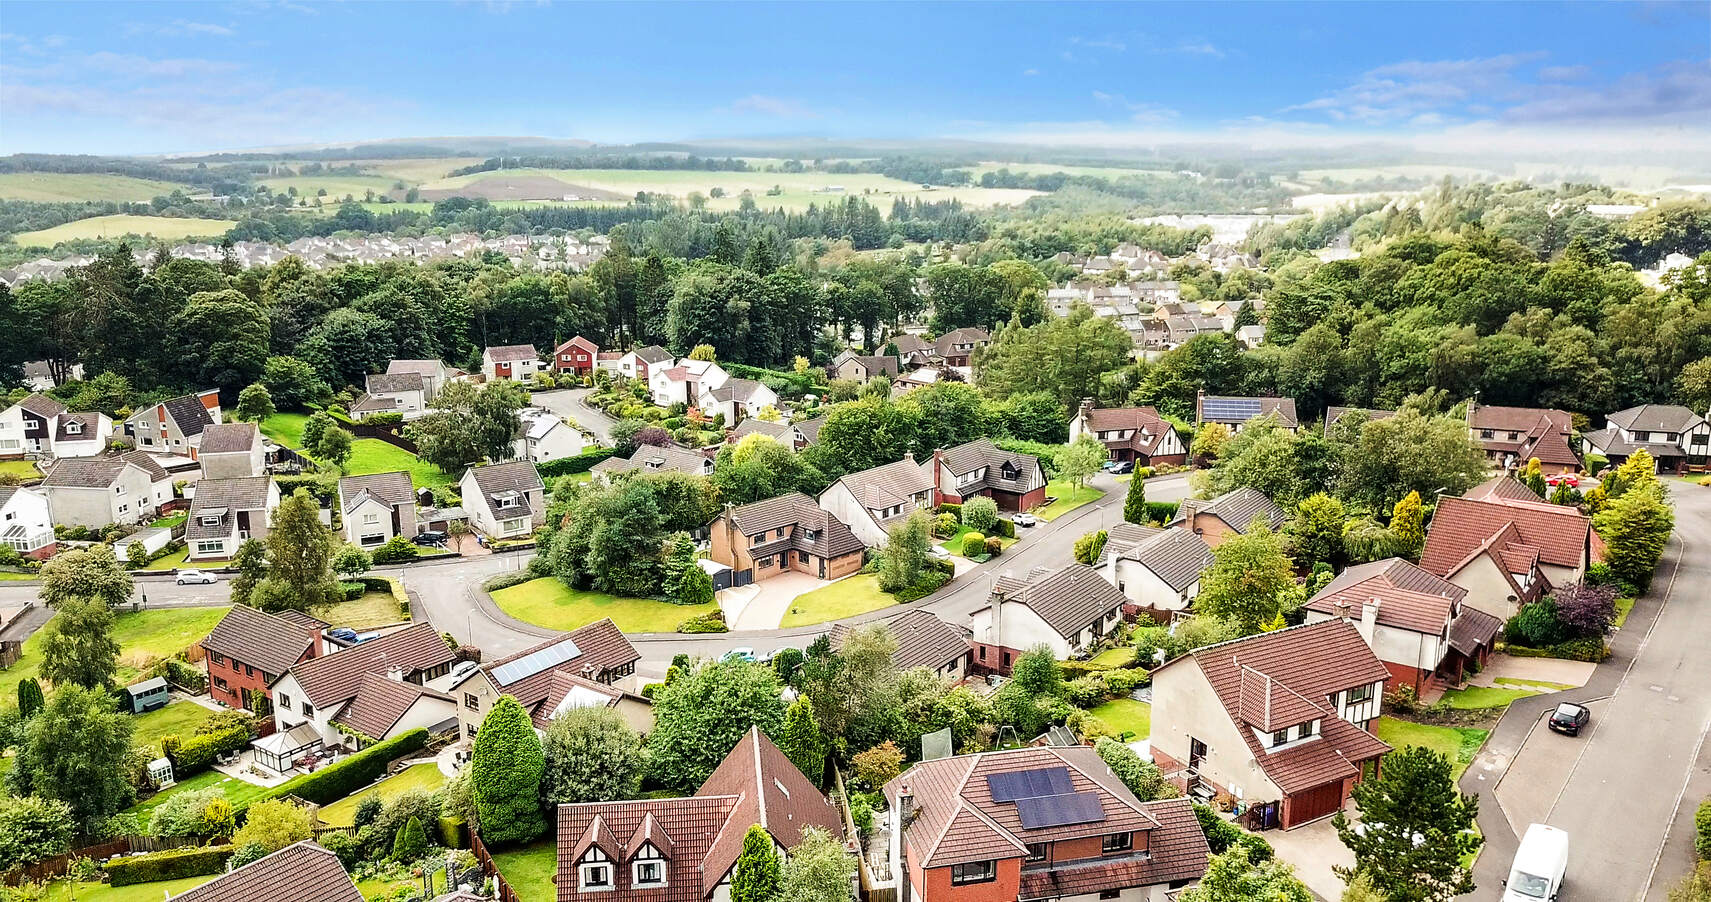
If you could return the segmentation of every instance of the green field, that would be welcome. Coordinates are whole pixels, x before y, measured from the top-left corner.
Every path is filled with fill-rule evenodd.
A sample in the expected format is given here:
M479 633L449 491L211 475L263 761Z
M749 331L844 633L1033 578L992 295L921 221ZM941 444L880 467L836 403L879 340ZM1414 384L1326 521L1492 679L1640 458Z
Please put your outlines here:
M1048 484L1046 494L1057 499L1035 512L1040 518L1050 521L1104 496L1104 491L1089 485L1084 485L1078 489L1067 481L1053 480Z
M34 462L27 460L8 460L0 462L0 474L8 474L17 476L21 480L30 480L39 477L41 473Z
M335 627L348 627L360 630L397 623L404 619L400 614L398 602L391 593L372 590L354 600L311 608L309 614Z
M1097 718L1113 732L1119 734L1133 734L1123 737L1130 741L1144 739L1150 737L1151 704L1132 699L1124 698L1109 701L1090 710L1090 714Z
M36 202L110 201L117 202L142 202L180 190L191 192L195 190L186 185L114 174L88 173L17 172L0 174L0 198Z
M187 739L192 736L199 725L213 716L215 712L209 708L192 701L173 701L163 708L135 716L132 720L133 728L132 746L150 750L151 757L160 755L160 742L164 737L174 735Z
M181 781L127 810L146 818L153 809L175 794L219 786L228 801L235 808L243 807L269 792L269 788L231 777L214 770L208 770Z
M96 882L84 882L74 883L61 879L49 883L42 902L131 902L160 902L163 898L169 898L211 881L218 875L205 875L172 880L116 887Z
M319 190L323 189L327 192L322 204L332 204L343 199L347 194L359 201L363 200L367 191L373 191L377 196L392 191L399 180L377 175L312 175L292 177L266 177L259 179L259 183L267 186L274 194L289 193L289 189L296 188L296 197L307 198L312 205Z
M348 826L353 824L356 807L361 798L371 793L378 793L382 799L389 799L411 789L436 789L447 781L435 763L429 762L414 765L374 786L334 802L320 809L319 816L326 824L336 826Z
M1388 716L1381 716L1375 730L1377 737L1397 749L1409 746L1424 746L1448 757L1452 763L1452 774L1456 779L1470 765L1490 732L1484 729L1438 726L1415 723Z
M115 214L78 220L50 228L16 235L12 240L20 247L51 247L61 242L73 240L143 235L169 241L197 237L210 238L219 237L236 225L236 221Z
M121 685L132 681L149 659L173 655L205 637L230 608L225 606L201 608L180 608L149 610L136 613L120 613L116 615L113 636L121 648L117 678ZM14 688L20 679L38 677L42 660L41 651L42 631L38 631L24 642L19 660L10 668L0 672L0 679ZM0 695L0 705L12 706L16 704L16 691Z
M555 578L544 577L491 593L492 598L505 613L522 621L557 630L568 631L609 616L623 632L675 632L681 621L717 610L719 605L715 602L698 605L678 605L650 599L622 598L602 593L571 590Z
M379 439L359 438L352 443L352 452L342 472L346 475L365 475L403 470L410 473L413 484L418 488L452 484L462 473L445 473L437 467L398 447ZM275 413L260 424L261 433L274 442L309 456L301 448L303 429L309 415L301 413Z
M984 162L976 166L967 168L977 183L982 175L1004 169L1017 174L1051 174L1060 172L1073 176L1088 176L1107 179L1139 177L1160 177L1172 175L1168 170L1149 170L1119 167L1099 167L1064 165L1045 163L1020 163Z
M546 840L518 849L498 853L493 856L495 865L522 902L552 902L556 897L556 889L553 880L557 869L556 848L552 840Z
M784 628L830 622L896 605L898 600L879 588L877 574L868 573L853 575L794 598L779 627Z

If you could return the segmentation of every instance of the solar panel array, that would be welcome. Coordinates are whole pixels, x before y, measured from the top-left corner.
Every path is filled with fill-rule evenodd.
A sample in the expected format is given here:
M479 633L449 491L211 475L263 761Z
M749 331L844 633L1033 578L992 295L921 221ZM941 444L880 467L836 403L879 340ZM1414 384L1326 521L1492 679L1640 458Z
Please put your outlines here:
M507 686L580 656L581 652L573 640L568 638L496 668L490 674L500 686Z
M1067 767L1049 767L1030 770L990 774L986 779L994 802L1010 802L1033 797L1059 795L1073 792L1073 787Z
M1245 421L1261 414L1262 408L1260 401L1252 399L1220 398L1205 398L1202 402L1202 415L1204 419L1222 421Z
M1023 828L1031 829L1100 822L1105 820L1105 815L1098 792L1071 792L1062 794L1023 798L1017 801L1017 812Z

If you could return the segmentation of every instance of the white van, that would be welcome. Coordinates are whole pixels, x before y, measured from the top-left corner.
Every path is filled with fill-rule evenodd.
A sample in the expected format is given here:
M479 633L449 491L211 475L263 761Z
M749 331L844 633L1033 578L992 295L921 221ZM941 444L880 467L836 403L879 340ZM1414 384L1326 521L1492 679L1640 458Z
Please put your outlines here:
M1565 831L1543 824L1529 825L1516 854L1509 875L1504 884L1503 902L1546 902L1556 899L1563 883L1568 857L1568 835Z

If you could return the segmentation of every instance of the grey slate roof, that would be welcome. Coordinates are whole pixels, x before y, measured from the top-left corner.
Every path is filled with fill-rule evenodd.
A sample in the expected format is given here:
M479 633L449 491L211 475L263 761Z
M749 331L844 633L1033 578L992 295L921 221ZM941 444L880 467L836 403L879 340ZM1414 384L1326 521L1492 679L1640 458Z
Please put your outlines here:
M639 445L629 459L609 458L595 465L592 469L609 473L623 473L637 471L648 473L682 473L705 476L706 466L710 459L699 452L670 445L663 446Z
M674 360L673 355L666 349L657 345L651 345L636 349L633 351L639 358L650 365Z
M167 479L167 472L148 455L141 452L130 452L116 457L62 458L55 461L43 480L43 485L51 487L103 488L112 486L127 463L136 465L147 472L152 482Z
M341 477L338 484L341 510L348 512L356 505L361 497L372 496L384 503L395 506L415 503L415 493L408 473L403 470L369 475Z
M1686 406L1647 404L1608 414L1607 419L1610 423L1632 431L1684 432L1702 418Z
M891 658L894 667L899 670L926 668L936 670L969 653L972 648L968 631L953 625L928 611L916 609L894 617L886 623L898 645ZM840 649L853 629L846 624L836 624L829 635L834 648Z
M54 442L70 442L100 440L106 437L98 434L101 415L97 412L68 412L60 415L56 423ZM69 431L68 426L75 423L80 426L80 431L76 433Z
M757 417L750 417L745 419L733 429L731 437L734 443L751 434L763 434L778 440L788 446L793 445L792 427L787 424L762 420Z
M1263 493L1256 489L1244 486L1209 501L1192 499L1181 502L1178 512L1171 525L1185 523L1193 514L1210 514L1221 520L1237 533L1244 533L1255 517L1264 517L1271 528L1276 529L1287 517L1287 513Z
M997 447L990 439L982 438L941 452L941 459L953 474L960 476L973 472L983 467L988 468L985 477L980 483L959 487L958 494L967 494L979 485L1013 493L1024 493L1037 486L1031 482L1030 474L1039 472L1039 485L1044 485L1046 481L1038 459L1032 455L1006 451ZM1006 478L1003 473L1006 463L1017 473L1013 478ZM930 468L931 460L922 467Z
M1125 596L1090 566L1074 563L1057 570L1031 577L1026 580L1013 577L1001 577L996 581L993 593L1010 601L1025 604L1061 635L1071 638L1096 620L1126 603Z
M478 501L493 512L491 501L493 496L509 492L525 493L531 491L544 493L544 485L534 464L525 460L471 468L470 471L481 494ZM470 506L471 500L466 497L463 502L466 507Z
M933 484L930 471L923 468L910 457L899 461L843 476L839 480L861 504L871 510L880 510L899 505L908 505L915 494L932 490Z
M748 401L759 391L766 387L761 383L754 380L738 378L732 378L718 388L711 390L710 395L717 401Z
M17 405L25 410L44 418L51 418L65 413L69 410L64 404L44 394L38 393L33 393L18 401Z
M1365 414L1367 422L1389 418L1395 415L1397 411L1391 410L1351 407L1328 406L1325 413L1323 430L1328 437L1334 425L1346 415L1354 411L1359 410Z
M801 433L805 440L811 445L817 442L820 429L825 423L830 414L824 414L806 420L794 421L791 425L795 427L797 431Z
M496 346L486 348L485 353L487 357L495 361L516 361L538 359L539 355L535 348L532 344L520 344L518 345Z
M226 538L232 535L235 514L239 511L265 511L272 480L271 476L258 476L217 479L202 479L197 483L186 526L186 540ZM203 525L204 516L220 516L219 525Z
M189 394L168 400L163 403L167 413L183 435L188 438L200 435L209 426L214 425L213 417L197 395Z
M234 453L247 452L259 442L259 431L255 423L213 424L204 431L200 454Z
M1151 571L1173 589L1180 591L1195 583L1213 560L1211 549L1200 537L1186 530L1154 528L1152 533L1112 552L1110 543L1116 540L1116 529L1111 532L1105 555L1115 554L1119 559L1136 561Z
M366 377L366 388L368 393L419 391L425 391L425 380L420 372L410 372L370 374Z

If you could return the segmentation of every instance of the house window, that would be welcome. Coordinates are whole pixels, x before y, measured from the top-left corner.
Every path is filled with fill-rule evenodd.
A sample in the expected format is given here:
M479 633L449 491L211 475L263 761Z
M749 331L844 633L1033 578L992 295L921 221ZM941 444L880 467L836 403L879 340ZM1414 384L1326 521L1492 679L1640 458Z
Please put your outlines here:
M1373 686L1369 684L1363 686L1352 688L1344 691L1344 705L1351 705L1365 702L1372 699L1374 694Z
M962 885L994 881L996 877L995 862L991 861L952 864L951 885Z
M1029 862L1037 862L1046 860L1049 844L1044 842L1027 843L1027 852L1025 860Z
M599 847L591 847L584 855L578 865L579 887L585 891L604 891L613 889L612 872L609 858Z
M372 533L359 536L359 545L366 547L384 544L386 538L383 533Z
M1489 440L1493 438L1494 434L1493 430L1488 429L1480 430L1480 438Z
M1703 433L1696 433L1691 436L1690 443L1694 445L1704 445L1711 441L1711 435Z
M1289 733L1288 727L1272 734L1271 739L1271 746L1275 748L1284 744L1288 741Z
M665 870L661 861L636 861L633 865L633 884L638 887L656 887L666 885Z
M1121 898L1121 889L1114 889L1112 890L1103 890L1099 892L1099 900L1115 900Z
M364 515L364 524L375 524L379 522L379 515L374 512L369 512Z
M224 548L224 542L219 540L212 541L199 541L197 544L197 552L200 554L216 554L222 552Z
M478 727L476 724L470 723L472 724L466 724L466 736L472 739L477 735Z
M288 710L291 706L292 703L289 695L283 692L278 695L278 707L283 710Z
M479 710L479 699L474 693L464 693L464 707L470 710Z
M212 680L213 685L217 688L223 691L229 691L229 685L223 677L215 676Z
M509 534L525 530L528 521L527 518L514 518L502 521L500 525L502 533Z
M1131 850L1132 846L1132 833L1119 833L1104 835L1101 841L1102 853L1107 854Z
M307 700L301 703L301 712L306 717L312 717L314 714L314 708Z

